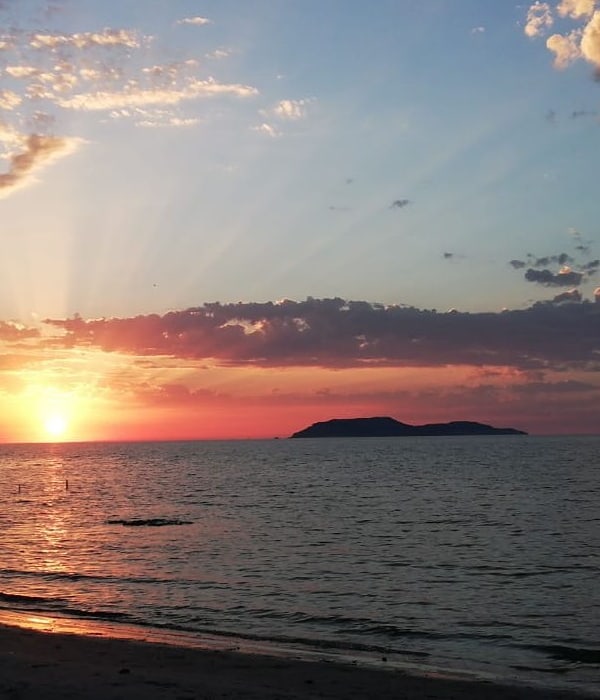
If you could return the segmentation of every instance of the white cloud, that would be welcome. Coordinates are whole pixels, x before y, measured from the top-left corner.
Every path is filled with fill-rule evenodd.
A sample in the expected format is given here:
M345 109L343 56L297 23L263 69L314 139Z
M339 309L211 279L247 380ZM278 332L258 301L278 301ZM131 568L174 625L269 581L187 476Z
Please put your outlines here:
M479 34L484 34L486 30L484 26L478 26L472 28L470 33L474 35Z
M556 5L556 11L561 18L579 21L579 26L569 32L552 34L547 40L545 45L554 55L554 67L561 69L580 59L584 59L600 70L600 0L561 0ZM553 10L548 3L537 0L528 10L525 34L531 37L536 37L542 34L554 24Z
M23 137L15 128L8 124L0 122L0 143L13 148L17 146L23 142Z
M135 121L135 125L144 128L162 128L169 127L173 128L190 127L194 126L201 122L199 118L186 118L174 115L170 112L165 110L159 110L149 111L138 109L133 112L139 118ZM128 116L132 116L130 113Z
M122 109L130 107L142 107L152 105L174 105L186 100L223 95L230 95L238 97L250 97L258 94L257 89L248 85L220 83L213 79L203 80L193 79L180 89L149 89L133 84L120 91L101 91L90 93L81 93L68 98L57 100L62 108L87 111L105 111Z
M271 112L280 119L299 120L305 118L307 114L307 107L315 100L311 99L301 99L297 100L285 99L279 102Z
M39 70L33 66L25 65L10 65L5 67L5 72L10 76L14 78L21 79L25 79L33 76L38 74Z
M533 38L541 35L552 26L554 21L551 9L549 3L537 1L528 9L527 20L524 31L526 35Z
M561 0L557 7L558 13L563 17L568 16L576 19L582 17L588 17L592 15L596 6L596 0Z
M194 17L184 18L176 22L176 24L181 25L188 25L203 26L212 23L210 19L200 16L196 16Z
M600 68L600 9L593 14L589 22L584 29L581 44L581 52L584 58L591 63Z
M232 54L232 50L224 48L219 48L215 50L206 54L205 57L211 59L222 59L227 57Z
M31 37L30 44L34 49L54 49L63 46L71 46L80 49L84 49L94 47L114 47L119 46L129 48L139 48L140 42L137 33L132 31L120 29L116 30L112 29L105 29L100 32L89 32L69 34L48 34L36 33Z
M0 54L4 59L0 72L5 79L0 92L0 191L4 195L27 183L40 168L71 152L79 142L74 139L61 139L54 135L66 121L76 128L81 120L73 121L66 111L86 112L86 120L126 119L137 126L149 128L168 127L179 128L192 127L203 119L196 113L186 113L182 106L208 99L235 101L260 95L252 85L235 82L223 82L208 76L208 60L224 59L235 52L235 48L194 45L187 50L180 46L169 47L136 29L88 27L89 31L71 31L72 23L65 13L53 15L51 23L44 11L50 6L43 0L43 7L37 14L12 12L4 30L0 30ZM310 100L280 100L275 99L271 107L258 121L257 131L274 138L279 136L283 122L304 119ZM191 13L175 22L192 28L213 24L211 19ZM0 0L0 8L19 5L18 0ZM245 122L245 129L252 128L252 123ZM170 62L166 55L178 58Z
M22 98L16 93L12 91L8 90L0 90L0 109L5 110L12 110L21 104Z
M260 125L253 128L256 131L264 134L272 138L276 138L281 136L281 132L275 127L265 122Z
M555 67L560 69L565 68L574 61L581 57L580 43L581 37L581 31L575 30L567 35L555 34L549 37L546 42L547 48L555 55L554 62Z

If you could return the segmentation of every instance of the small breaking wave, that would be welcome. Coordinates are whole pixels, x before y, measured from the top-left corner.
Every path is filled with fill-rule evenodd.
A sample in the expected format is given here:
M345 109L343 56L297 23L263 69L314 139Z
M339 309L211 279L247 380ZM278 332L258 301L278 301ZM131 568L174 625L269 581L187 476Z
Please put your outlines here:
M557 661L566 661L575 663L596 665L600 664L600 648L592 648L574 647L563 645L520 645L523 648L539 652Z

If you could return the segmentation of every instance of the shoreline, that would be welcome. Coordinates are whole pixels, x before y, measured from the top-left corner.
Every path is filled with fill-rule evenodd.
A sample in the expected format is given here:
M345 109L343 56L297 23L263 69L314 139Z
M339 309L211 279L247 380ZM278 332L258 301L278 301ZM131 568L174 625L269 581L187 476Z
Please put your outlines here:
M171 698L221 698L255 700L326 698L333 700L376 697L381 698L463 700L573 700L600 696L577 689L540 687L515 683L458 672L430 669L406 663L406 667L386 666L383 660L377 664L330 654L320 650L308 653L293 648L276 650L268 645L248 643L244 640L192 636L165 630L50 616L42 614L3 610L0 614L0 696L31 700L42 697L52 700L70 697L84 697L94 700L107 697L152 700Z

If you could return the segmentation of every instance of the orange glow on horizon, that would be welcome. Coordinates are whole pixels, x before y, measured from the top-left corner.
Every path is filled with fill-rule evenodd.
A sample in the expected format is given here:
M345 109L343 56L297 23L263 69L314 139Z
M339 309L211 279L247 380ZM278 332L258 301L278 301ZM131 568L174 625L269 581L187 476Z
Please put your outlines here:
M0 443L107 442L285 438L315 422L332 419L387 415L405 423L418 424L456 420L476 420L501 427L509 426L540 433L561 431L557 406L564 407L563 393L551 401L546 393L543 413L538 398L525 389L536 379L510 368L463 365L447 367L383 367L355 368L230 366L166 357L147 358L93 349L47 349L42 363L32 350L23 351L23 360L6 370L4 384L0 386ZM579 432L592 432L584 397L574 394L581 417ZM548 375L547 380L559 382L561 377Z

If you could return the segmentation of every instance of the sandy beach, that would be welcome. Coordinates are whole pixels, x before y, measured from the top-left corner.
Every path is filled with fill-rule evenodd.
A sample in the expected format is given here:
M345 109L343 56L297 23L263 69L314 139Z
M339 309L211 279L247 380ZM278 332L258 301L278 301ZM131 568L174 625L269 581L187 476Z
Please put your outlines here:
M490 700L572 700L580 696L570 692L502 685L486 681L447 677L443 674L418 676L402 672L320 660L311 661L226 650L188 648L180 646L52 631L40 631L2 624L0 628L0 697L15 700L48 700L68 698L150 700L169 699L184 700L221 698L255 700L325 698L333 699L384 698L402 698L406 700L473 700L483 698Z

